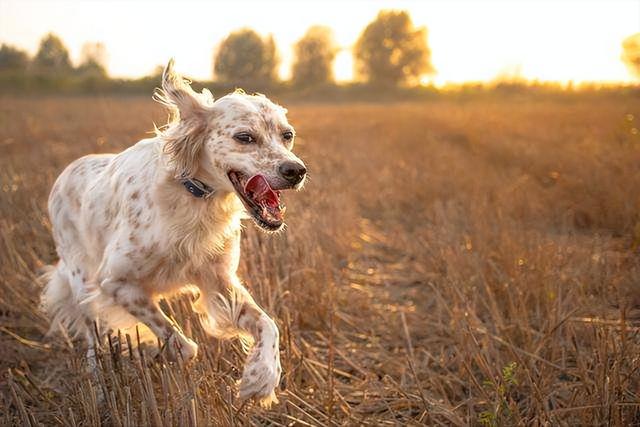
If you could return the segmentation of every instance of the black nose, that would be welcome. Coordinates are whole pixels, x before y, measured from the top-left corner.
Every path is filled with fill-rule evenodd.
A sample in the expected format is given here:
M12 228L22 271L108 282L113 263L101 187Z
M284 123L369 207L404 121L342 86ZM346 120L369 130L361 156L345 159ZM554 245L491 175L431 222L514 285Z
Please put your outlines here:
M279 167L279 172L282 177L286 180L293 185L295 185L302 181L306 173L306 168L301 164L296 162L289 161L282 163Z

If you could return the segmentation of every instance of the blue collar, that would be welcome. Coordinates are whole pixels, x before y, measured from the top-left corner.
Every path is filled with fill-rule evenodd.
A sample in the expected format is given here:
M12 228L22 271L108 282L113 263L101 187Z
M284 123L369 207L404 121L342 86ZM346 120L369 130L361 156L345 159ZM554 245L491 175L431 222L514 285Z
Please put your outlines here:
M184 178L180 181L184 186L194 197L199 198L208 198L214 193L214 189L210 187L206 184L199 180L195 178Z

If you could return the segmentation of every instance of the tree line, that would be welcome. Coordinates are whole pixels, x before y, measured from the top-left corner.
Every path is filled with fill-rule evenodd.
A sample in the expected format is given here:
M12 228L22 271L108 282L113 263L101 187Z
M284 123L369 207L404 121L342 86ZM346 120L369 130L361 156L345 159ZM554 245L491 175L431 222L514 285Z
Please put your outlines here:
M90 76L106 77L106 47L101 43L86 43L82 46L80 64L75 68L71 62L68 50L60 38L52 33L48 33L41 41L36 55L31 59L25 51L6 44L0 45L0 71L15 71L26 72L41 76L61 74L72 74Z
M382 86L410 86L418 84L422 76L434 73L426 36L428 31L423 27L416 29L407 11L382 11L362 32L353 50L356 80ZM239 86L264 87L279 83L278 71L280 60L273 36L263 37L251 29L245 28L234 32L225 37L214 51L212 71L213 81ZM73 67L67 48L59 37L50 32L41 41L37 52L32 59L24 51L4 43L0 48L0 74L19 73L38 78L50 77L58 80L64 77L75 77L81 80L90 80L108 79L106 47L100 43L88 43L83 46L79 66ZM322 26L312 26L293 46L294 59L291 68L291 85L298 87L308 87L335 83L333 64L339 49L330 28Z
M333 63L340 49L335 40L331 29L324 26L312 26L293 46L293 62L291 66L291 79L287 82L281 82L277 72L280 60L273 36L264 37L248 28L238 30L225 37L214 51L212 63L213 84L229 87L244 87L250 90L262 90L284 84L294 89L326 87L334 85ZM156 84L161 66L151 75L135 80L113 80L108 77L106 47L101 43L84 43L78 65L73 67L67 48L59 37L51 33L42 38L37 52L32 58L24 51L6 44L0 45L0 88L46 88L53 89L78 88L86 90L97 89L145 89ZM354 61L354 80L366 85L390 89L417 87L422 77L435 74L427 39L427 28L414 26L408 11L383 10L363 29L352 50ZM640 32L624 40L622 44L622 60L633 74L640 78Z

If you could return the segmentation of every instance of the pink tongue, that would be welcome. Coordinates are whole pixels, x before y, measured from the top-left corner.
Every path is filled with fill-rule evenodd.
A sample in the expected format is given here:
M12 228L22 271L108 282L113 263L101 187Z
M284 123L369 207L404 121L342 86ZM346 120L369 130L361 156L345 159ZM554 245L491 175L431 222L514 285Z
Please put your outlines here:
M245 186L245 193L250 194L253 200L260 204L262 204L272 208L279 208L279 196L272 190L264 176L260 175L255 175L248 180Z

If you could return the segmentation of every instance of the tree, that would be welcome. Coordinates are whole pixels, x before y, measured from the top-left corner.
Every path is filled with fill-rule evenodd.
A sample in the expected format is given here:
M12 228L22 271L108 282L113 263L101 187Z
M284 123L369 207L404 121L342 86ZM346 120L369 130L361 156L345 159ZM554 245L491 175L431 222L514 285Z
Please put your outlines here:
M356 65L356 71L359 76L370 83L385 85L414 84L418 82L421 76L435 74L430 58L430 51L427 45L426 36L426 28L414 28L413 24L409 15L406 11L381 11L375 20L367 26L357 41L354 50Z
M14 47L5 44L0 45L0 71L25 71L29 63L29 58L27 53Z
M274 39L271 35L265 39L261 38L256 32L250 29L244 29L230 34L220 45L214 60L214 74L219 80L236 84L263 84L272 82L276 80L276 68L278 61Z
M640 79L640 33L636 33L626 38L622 43L623 51L621 58L627 67L630 72L636 77Z
M292 79L296 85L314 85L326 83L334 80L333 71L333 62L337 53L337 49L331 29L321 26L312 26L305 34L294 46L294 53L295 57L292 69Z
M107 73L107 53L106 48L102 42L87 42L82 47L80 57L80 63L77 70L80 74L101 77L106 77Z
M39 48L33 62L36 69L50 73L60 73L60 74L69 72L72 68L67 48L59 37L52 33L50 33L41 40Z

